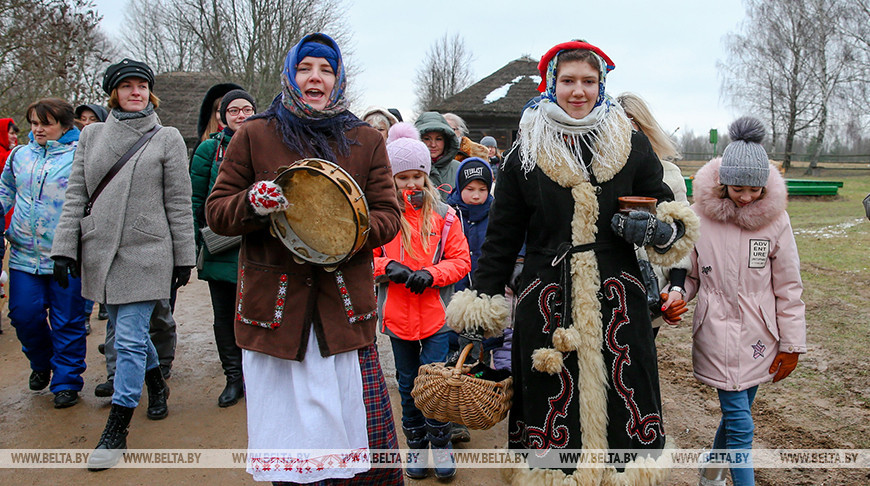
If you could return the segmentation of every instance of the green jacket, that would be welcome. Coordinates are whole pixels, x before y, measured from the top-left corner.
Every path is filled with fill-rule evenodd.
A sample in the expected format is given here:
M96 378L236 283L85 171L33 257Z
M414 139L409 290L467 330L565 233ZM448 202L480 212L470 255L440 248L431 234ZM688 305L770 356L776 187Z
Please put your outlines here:
M431 170L429 176L433 184L438 189L443 203L452 191L460 163L456 158L459 151L460 143L452 129L440 113L434 112L425 112L419 116L414 124L421 136L429 132L439 132L445 137L445 146L441 157L432 162Z
M190 166L190 175L192 187L192 205L196 238L197 256L202 252L203 264L202 269L198 273L198 278L203 280L223 281L237 283L238 261L238 249L229 250L216 255L210 254L203 244L203 240L199 230L201 226L205 224L204 211L205 202L209 195L217 177L219 166L216 162L217 148L219 143L225 151L232 137L222 132L217 132L210 135L209 139L201 143L197 148Z

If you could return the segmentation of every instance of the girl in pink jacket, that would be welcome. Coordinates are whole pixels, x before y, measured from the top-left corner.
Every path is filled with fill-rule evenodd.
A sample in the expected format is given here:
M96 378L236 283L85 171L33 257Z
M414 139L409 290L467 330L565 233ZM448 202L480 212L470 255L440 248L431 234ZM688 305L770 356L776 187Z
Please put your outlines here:
M802 289L799 259L789 217L786 211L787 197L785 182L776 169L771 169L766 152L760 144L765 134L764 126L756 118L742 117L728 127L732 141L721 157L710 161L696 174L693 185L695 203L692 208L700 219L701 235L692 254L692 269L685 283L685 301L698 297L693 320L693 357L694 375L700 381L717 388L722 416L713 444L719 462L729 462L734 486L754 485L754 472L744 453L751 449L754 427L750 409L759 383L782 380L795 369L799 353L805 353L805 306L801 299ZM724 469L707 466L702 472L700 485L725 485ZM673 280L667 307L681 289Z

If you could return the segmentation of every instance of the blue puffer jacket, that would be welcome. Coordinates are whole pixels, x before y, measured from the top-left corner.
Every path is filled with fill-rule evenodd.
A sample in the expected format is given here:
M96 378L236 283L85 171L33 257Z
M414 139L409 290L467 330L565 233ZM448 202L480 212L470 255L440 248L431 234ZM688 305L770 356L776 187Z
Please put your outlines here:
M488 226L490 207L493 201L493 195L489 195L484 203L479 205L468 205L462 201L459 185L459 172L457 172L456 182L453 189L446 202L456 210L460 217L469 247L471 259L471 272L453 286L456 292L463 290L471 286L471 278L477 268L477 264Z
M6 164L0 177L0 204L4 214L14 206L15 210L6 237L11 247L9 268L33 274L52 274L53 262L50 258L55 229L60 217L80 131L74 127L56 141L48 141L44 147L31 140L28 145L22 146Z

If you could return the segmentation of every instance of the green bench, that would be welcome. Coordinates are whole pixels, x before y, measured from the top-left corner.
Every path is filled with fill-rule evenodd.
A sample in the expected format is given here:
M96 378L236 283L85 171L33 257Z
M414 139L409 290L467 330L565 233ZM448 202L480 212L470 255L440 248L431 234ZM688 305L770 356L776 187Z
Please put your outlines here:
M816 196L837 195L839 188L843 187L843 181L820 181L800 179L786 179L788 195ZM687 195L692 196L692 177L684 177L687 189Z

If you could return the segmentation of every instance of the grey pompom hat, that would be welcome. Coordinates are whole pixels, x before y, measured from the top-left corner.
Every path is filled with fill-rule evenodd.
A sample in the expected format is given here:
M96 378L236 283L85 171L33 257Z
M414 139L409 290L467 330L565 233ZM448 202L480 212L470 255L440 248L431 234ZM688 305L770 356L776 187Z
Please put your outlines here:
M768 156L761 143L766 133L762 122L756 118L750 117L741 117L733 122L729 127L729 134L732 140L724 151L719 172L720 183L724 185L737 186L765 187L768 179L770 167Z

